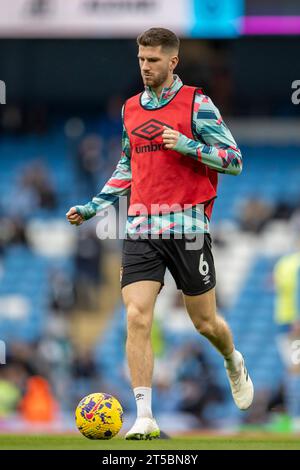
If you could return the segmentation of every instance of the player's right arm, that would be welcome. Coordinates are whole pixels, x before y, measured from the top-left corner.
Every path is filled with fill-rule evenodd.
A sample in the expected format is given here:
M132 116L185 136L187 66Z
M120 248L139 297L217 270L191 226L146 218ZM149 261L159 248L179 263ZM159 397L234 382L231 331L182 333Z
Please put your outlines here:
M111 177L99 193L90 201L84 205L78 205L73 207L67 212L66 217L71 224L77 225L81 225L84 221L89 219L96 215L96 213L101 211L110 205L116 203L120 197L128 194L131 186L131 160L130 143L128 135L124 125L124 119L123 121L122 146L122 154L114 172ZM124 107L122 113L122 120L123 118Z

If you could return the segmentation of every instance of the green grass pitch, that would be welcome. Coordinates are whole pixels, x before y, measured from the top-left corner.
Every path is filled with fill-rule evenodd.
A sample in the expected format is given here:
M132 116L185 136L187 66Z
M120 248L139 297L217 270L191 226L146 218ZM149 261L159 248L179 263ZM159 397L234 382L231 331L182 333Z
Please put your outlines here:
M175 437L153 441L126 441L120 438L116 438L106 441L92 441L80 436L72 435L42 435L38 436L32 435L0 435L0 450L97 450L95 451L123 450L226 450L300 450L300 437L274 434L258 434L256 435L220 436L206 435Z

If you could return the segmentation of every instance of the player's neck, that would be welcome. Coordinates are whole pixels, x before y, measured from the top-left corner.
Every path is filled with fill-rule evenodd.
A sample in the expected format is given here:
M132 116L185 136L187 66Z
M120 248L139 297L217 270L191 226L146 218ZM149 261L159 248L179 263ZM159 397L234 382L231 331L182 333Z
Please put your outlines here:
M158 99L160 98L162 90L165 88L171 88L172 85L174 81L173 74L164 81L160 86L156 88L152 88L153 92L156 94Z

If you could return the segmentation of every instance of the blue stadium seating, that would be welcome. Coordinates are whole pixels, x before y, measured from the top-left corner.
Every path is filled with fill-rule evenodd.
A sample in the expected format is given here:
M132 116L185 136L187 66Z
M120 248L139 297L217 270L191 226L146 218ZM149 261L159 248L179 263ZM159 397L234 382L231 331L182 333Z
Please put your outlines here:
M243 351L257 390L275 390L281 379L282 369L275 345L275 327L273 321L273 293L267 288L264 280L270 277L275 258L259 258L254 265L239 294L237 302L226 314L235 336L236 346ZM239 204L248 197L260 196L271 203L282 201L300 200L299 176L300 172L300 147L246 147L242 148L244 160L244 174L240 177L220 176L220 196L215 203L214 221L216 225L222 220L237 221ZM0 316L0 332L7 340L20 338L29 341L38 339L42 334L49 311L49 293L48 274L52 261L36 254L23 247L17 246L8 249L3 260L4 274L0 281L0 297L11 294L21 294L30 301L30 310L28 316L23 322ZM76 180L74 164L66 155L67 145L62 133L57 130L46 137L1 137L0 144L1 165L0 180L0 206L15 185L22 169L31 160L41 156L46 163L58 195L59 207L50 215L63 218L66 210L76 199ZM109 327L101 339L95 351L97 366L121 387L127 383L124 377L124 343L125 339L124 312L118 308ZM234 422L241 420L242 416L235 407L228 391L226 403L212 406L206 411L217 420L225 419ZM213 348L205 347L209 359L215 368L219 383L223 389L229 391L222 362ZM166 335L171 347L175 347L183 341L182 336ZM60 260L62 268L72 272L72 260ZM50 213L41 210L33 216L48 218ZM289 184L283 187L283 182L288 180Z

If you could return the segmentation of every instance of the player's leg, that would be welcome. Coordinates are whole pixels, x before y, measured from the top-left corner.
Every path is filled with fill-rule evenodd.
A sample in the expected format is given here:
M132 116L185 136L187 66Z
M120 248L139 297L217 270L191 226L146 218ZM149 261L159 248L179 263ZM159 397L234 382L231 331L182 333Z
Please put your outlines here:
M125 286L122 290L122 294L127 313L127 335L126 350L132 385L137 405L137 419L134 425L126 435L126 439L151 439L159 437L159 429L152 415L151 400L151 392L153 369L153 353L151 341L151 330L152 326L154 305L158 294L161 287L161 283L156 281L140 281Z
M151 387L153 368L153 354L151 342L151 331L154 305L161 286L160 282L152 281L141 281L125 286L122 290L122 294L127 313L127 337L126 350L131 377L132 387Z
M243 356L239 352L235 350L231 331L227 323L221 316L217 314L215 292L214 288L200 295L184 295L184 300L187 311L197 331L208 339L224 357L224 362L234 399L237 406L242 410L248 409L253 401L253 385L245 366Z
M296 321L295 323L278 325L278 332L276 340L279 354L284 368L283 380L284 388L284 396L288 413L291 419L292 431L298 433L300 432L300 321Z
M183 295L186 308L193 323L198 332L207 338L224 357L229 357L234 350L233 338L229 327L224 318L217 314L216 305L215 288L214 288L200 295L188 296L190 295Z

